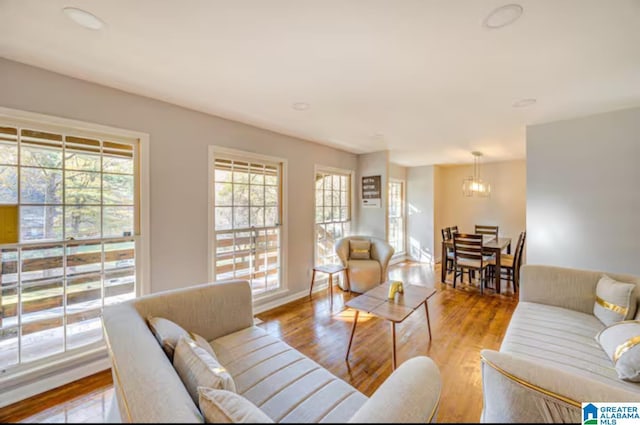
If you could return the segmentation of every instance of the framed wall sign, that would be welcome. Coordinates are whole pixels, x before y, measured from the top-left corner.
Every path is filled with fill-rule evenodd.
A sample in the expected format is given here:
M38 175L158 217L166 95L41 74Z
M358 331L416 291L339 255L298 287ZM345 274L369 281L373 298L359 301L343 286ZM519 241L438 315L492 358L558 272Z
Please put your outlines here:
M362 176L362 207L381 208L381 175L375 176Z

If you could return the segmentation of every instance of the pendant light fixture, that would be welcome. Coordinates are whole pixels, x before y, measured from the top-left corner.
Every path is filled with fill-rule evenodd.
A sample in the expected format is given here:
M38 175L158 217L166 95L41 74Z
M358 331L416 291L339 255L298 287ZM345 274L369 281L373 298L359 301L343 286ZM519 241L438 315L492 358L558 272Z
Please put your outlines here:
M481 178L479 161L482 156L481 152L475 151L471 153L474 157L473 176L470 176L463 180L462 190L464 196L469 197L475 196L484 197L489 197L491 189L489 183L483 181Z

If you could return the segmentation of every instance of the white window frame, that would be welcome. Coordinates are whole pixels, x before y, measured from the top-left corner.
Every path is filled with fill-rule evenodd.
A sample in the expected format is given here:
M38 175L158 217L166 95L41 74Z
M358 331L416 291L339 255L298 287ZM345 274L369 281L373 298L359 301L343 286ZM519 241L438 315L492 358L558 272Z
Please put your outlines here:
M97 133L105 135L139 140L138 156L139 194L139 224L138 233L134 234L136 254L136 297L151 293L150 280L150 169L150 136L146 133L109 126L4 107L0 107L0 117L10 123L14 122L19 126L30 124L45 131L49 128L58 132L60 127L81 133L87 132L93 134ZM25 398L48 390L108 368L107 348L103 339L101 342L88 345L41 359L18 365L6 376L0 375L0 387L7 388L6 397L0 405L2 407ZM38 385L24 385L28 382L39 380Z
M403 222L402 230L403 234L403 247L402 251L398 252L394 252L393 259L400 258L406 256L407 252L407 207L406 184L406 180L394 178L390 178L387 186L388 198L389 202L387 204L387 229L391 228L389 223L391 204L391 198L389 195L389 186L393 183L398 183L402 184L402 209L401 207ZM389 242L389 235L387 235L387 242Z
M287 202L288 184L288 161L283 158L261 154L214 145L209 145L208 150L208 265L208 274L210 282L215 280L214 256L216 251L215 236L214 204L215 198L215 156L243 160L265 161L282 164L280 179L281 191L280 195L281 201L280 244L281 244L280 273L281 284L280 288L253 296L253 304L264 303L280 297L288 292L287 268L288 250L288 223L287 214L288 206Z
M312 218L313 228L312 232L313 242L313 265L315 266L318 260L317 255L317 226L315 216L316 212L315 207L316 209L316 183L315 178L319 172L334 173L339 174L348 175L350 179L350 198L349 196L350 221L352 233L354 228L355 206L355 170L344 169L316 164L314 166L314 172L312 181L313 201ZM319 276L318 280L326 279L326 275L321 278Z

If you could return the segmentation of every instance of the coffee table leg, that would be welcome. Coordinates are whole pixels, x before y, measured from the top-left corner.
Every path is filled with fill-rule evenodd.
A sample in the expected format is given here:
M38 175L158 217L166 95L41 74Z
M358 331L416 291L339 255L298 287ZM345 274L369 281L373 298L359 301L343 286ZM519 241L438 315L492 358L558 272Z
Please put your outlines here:
M333 304L333 275L331 272L329 275L329 288L330 306L330 310L332 310Z
M392 344L392 370L395 370L397 365L396 358L396 331L395 322L391 321L390 324L391 324Z
M312 292L314 281L315 279L316 271L317 270L313 269L311 281L310 287L309 298L311 299Z
M424 304L425 308L427 322L430 340L432 339L431 329L430 326L430 322L428 306L428 300L425 300Z
M359 314L359 310L355 310L355 314L350 338L346 355L345 360L348 361L350 350L352 343L356 327Z

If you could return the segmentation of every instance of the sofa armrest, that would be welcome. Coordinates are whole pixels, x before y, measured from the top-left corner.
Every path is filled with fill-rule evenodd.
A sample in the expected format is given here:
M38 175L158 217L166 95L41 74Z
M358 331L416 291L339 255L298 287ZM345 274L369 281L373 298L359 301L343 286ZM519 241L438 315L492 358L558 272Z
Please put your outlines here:
M349 258L349 242L350 238L347 237L337 240L334 246L334 249L343 267L347 267Z
M520 301L531 302L560 307L589 314L593 314L595 299L596 285L602 274L599 272L547 266L533 265L522 265L520 275Z
M482 350L483 409L481 421L487 423L579 422L581 422L581 402L605 402L640 401L640 391L630 384L628 389L612 385L605 381L595 379L538 362L526 359L520 356L489 350Z
M394 253L394 248L389 244L385 241L377 238L371 238L372 247L371 254L371 258L376 260L380 263L381 271L381 280L384 281L388 280L388 267L390 260Z
M439 401L441 389L441 379L439 369L431 359L420 355L405 362L387 378L371 397L366 401L349 421L351 423L387 423L410 422L431 422L435 417Z

